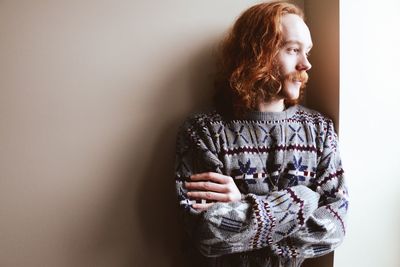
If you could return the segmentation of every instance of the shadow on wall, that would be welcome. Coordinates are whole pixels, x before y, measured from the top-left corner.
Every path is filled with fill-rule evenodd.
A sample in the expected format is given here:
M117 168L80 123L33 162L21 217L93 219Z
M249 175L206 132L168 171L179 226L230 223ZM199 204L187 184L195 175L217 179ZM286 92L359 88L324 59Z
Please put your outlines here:
M215 42L211 42L202 48L190 59L179 68L171 70L173 72L157 92L161 92L155 98L154 112L151 121L158 124L156 133L147 165L141 177L135 177L141 181L136 189L134 203L139 227L145 242L147 260L148 266L183 266L181 251L181 243L183 228L179 221L177 200L175 192L174 170L176 134L180 125L189 113L205 105L209 105L213 90L213 78L212 74L215 69L215 58L213 54ZM150 257L158 257L160 252L165 253L161 256L164 259L162 263ZM139 135L139 140L146 140L146 130ZM131 169L133 178L135 171Z
M182 50L178 58L185 62L170 62L171 68L158 70L157 83L146 89L146 95L153 94L145 103L138 103L135 98L129 99L130 105L137 105L143 113L135 113L132 119L139 121L127 135L131 137L122 145L123 149L118 156L117 166L113 167L113 173L109 174L111 183L107 191L111 196L106 206L102 206L101 214L91 228L90 238L84 245L77 247L81 257L88 261L82 266L155 266L159 267L168 266L178 267L183 266L180 245L183 232L178 219L178 204L175 192L174 167L176 134L185 117L198 108L210 103L210 98L213 91L213 83L212 74L215 68L215 62L213 53L217 37L195 50L187 51L188 56L182 56ZM168 53L165 48L159 54Z

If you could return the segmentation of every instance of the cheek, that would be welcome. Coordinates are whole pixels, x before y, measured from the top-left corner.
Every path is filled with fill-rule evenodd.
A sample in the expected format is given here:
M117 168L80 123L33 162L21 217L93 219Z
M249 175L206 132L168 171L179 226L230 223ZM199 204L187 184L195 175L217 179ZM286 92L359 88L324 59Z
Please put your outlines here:
M284 75L288 74L294 71L295 69L295 62L292 57L288 56L280 55L279 54L277 63L279 64L279 69L281 74Z

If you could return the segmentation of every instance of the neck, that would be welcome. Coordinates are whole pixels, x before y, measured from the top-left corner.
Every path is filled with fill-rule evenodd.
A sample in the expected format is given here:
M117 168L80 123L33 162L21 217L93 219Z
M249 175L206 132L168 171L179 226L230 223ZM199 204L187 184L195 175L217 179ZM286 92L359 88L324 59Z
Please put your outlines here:
M285 109L284 100L285 99L278 99L276 100L271 100L267 102L263 102L258 105L258 111L265 112L281 112Z

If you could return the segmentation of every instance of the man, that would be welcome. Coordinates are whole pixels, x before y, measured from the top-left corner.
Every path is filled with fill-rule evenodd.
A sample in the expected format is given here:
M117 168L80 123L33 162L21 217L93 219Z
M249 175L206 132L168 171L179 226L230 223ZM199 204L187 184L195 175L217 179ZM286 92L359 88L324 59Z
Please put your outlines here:
M312 44L310 32L303 20L303 13L297 6L283 2L269 2L256 5L245 11L238 19L223 43L220 64L220 74L217 81L216 111L190 116L181 127L177 141L176 176L177 191L182 212L185 230L189 237L189 242L185 245L186 251L190 256L190 266L300 266L304 259L323 255L330 252L340 244L345 234L345 221L348 204L342 166L337 146L337 139L332 121L321 114L297 104L308 78L307 72L311 67L308 57Z

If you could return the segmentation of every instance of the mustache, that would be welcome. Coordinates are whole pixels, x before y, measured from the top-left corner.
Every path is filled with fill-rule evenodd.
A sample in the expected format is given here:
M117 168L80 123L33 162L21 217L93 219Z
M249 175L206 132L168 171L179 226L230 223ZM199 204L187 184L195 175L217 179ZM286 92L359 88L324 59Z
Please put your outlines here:
M294 72L287 74L284 78L285 80L294 81L299 81L303 83L304 85L308 80L309 76L308 76L307 72L303 71L299 71L301 72Z

